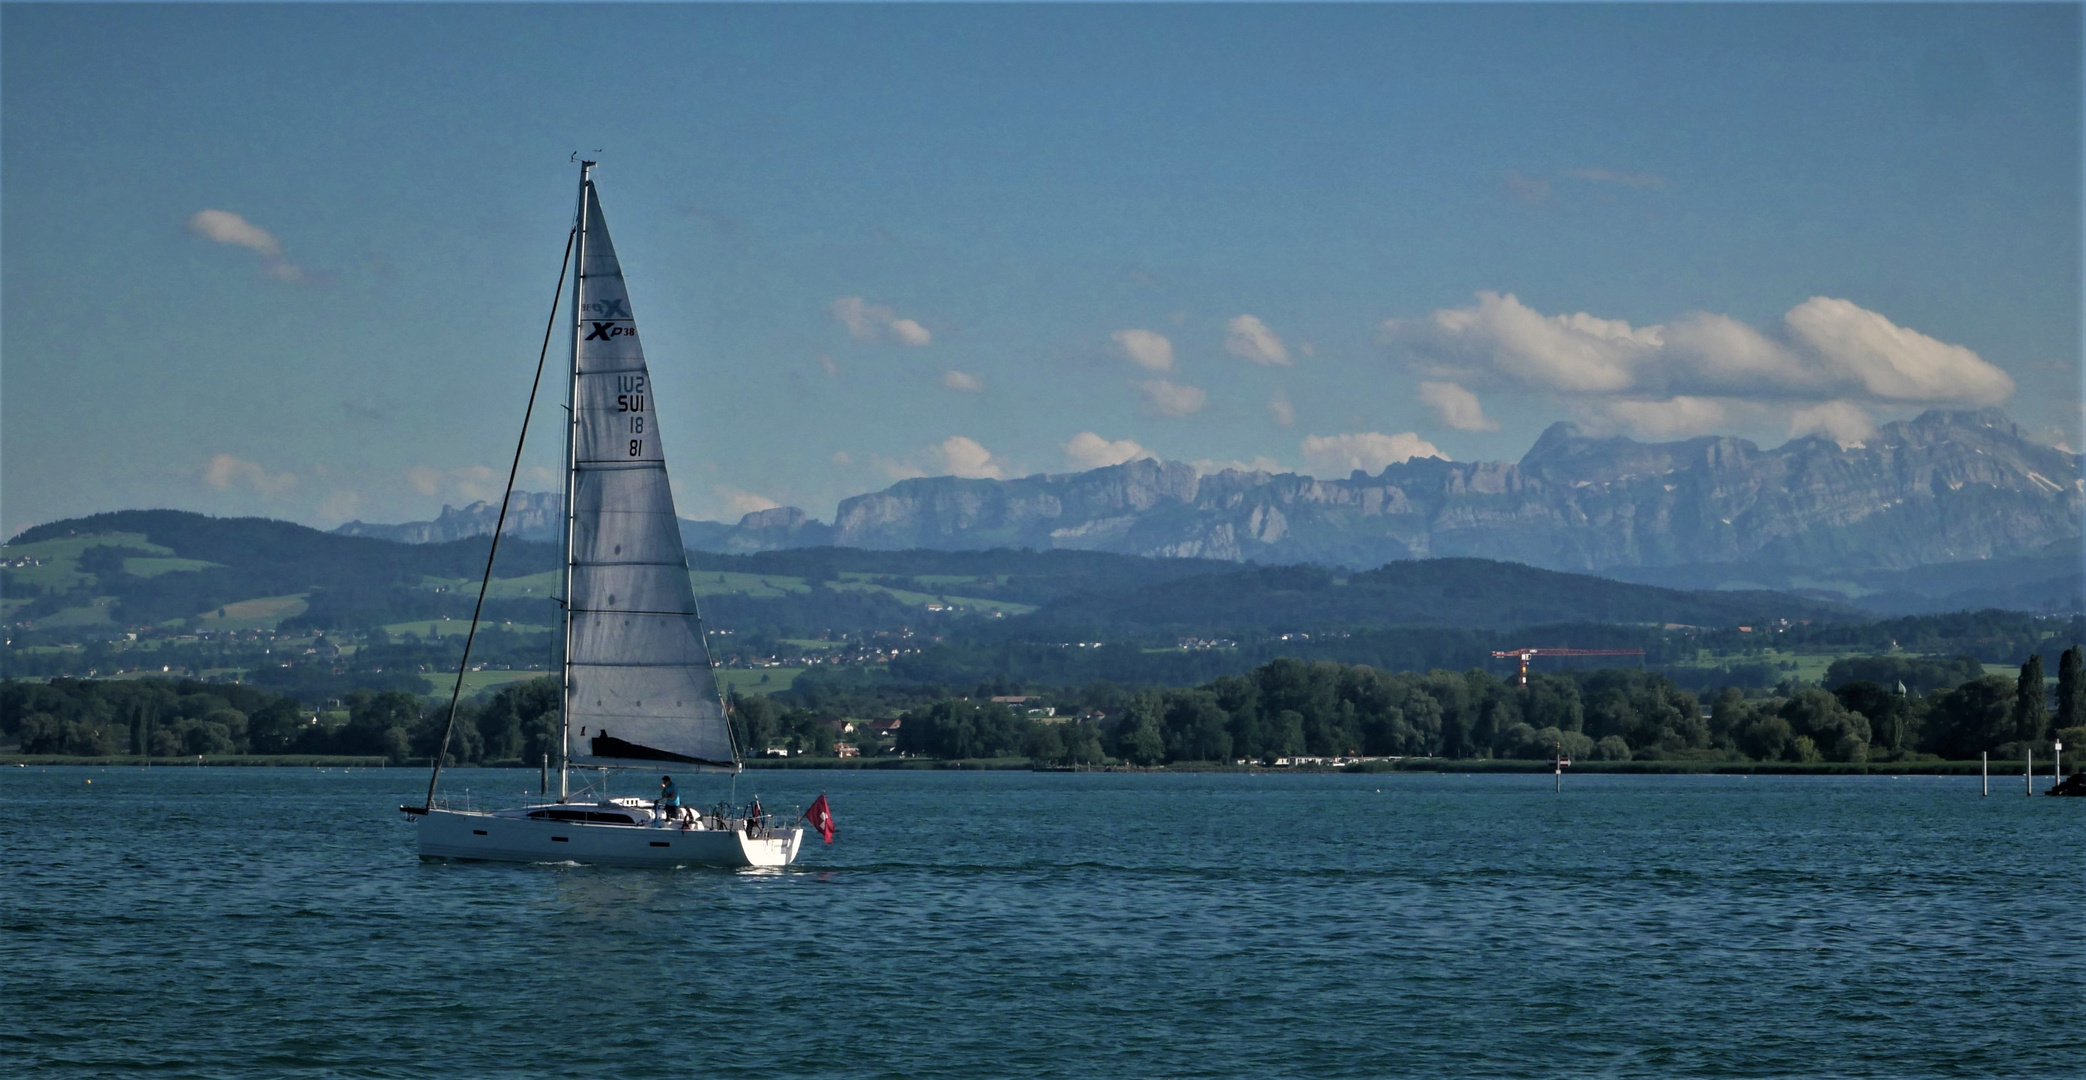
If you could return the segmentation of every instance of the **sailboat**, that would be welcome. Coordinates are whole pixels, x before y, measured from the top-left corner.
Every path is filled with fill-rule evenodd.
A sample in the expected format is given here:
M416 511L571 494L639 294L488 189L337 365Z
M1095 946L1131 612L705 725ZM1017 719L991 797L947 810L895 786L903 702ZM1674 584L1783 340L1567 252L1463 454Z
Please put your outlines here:
M562 736L557 801L488 811L440 805L434 797L444 754L436 753L425 805L400 807L416 820L421 858L655 866L785 867L797 856L804 829L759 813L758 805L695 810L648 799L607 796L605 779L614 771L735 774L742 768L697 610L666 468L653 388L623 276L591 177L592 162L581 162L579 204L568 255L576 274L571 312L565 463L560 679ZM571 791L573 768L601 769L599 787Z

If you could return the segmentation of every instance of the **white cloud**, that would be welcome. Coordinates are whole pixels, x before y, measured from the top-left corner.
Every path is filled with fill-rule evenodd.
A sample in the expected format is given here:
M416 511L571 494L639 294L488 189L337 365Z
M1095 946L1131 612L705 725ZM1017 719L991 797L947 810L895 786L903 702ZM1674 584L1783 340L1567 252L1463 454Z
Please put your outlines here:
M1164 379L1155 379L1133 383L1140 391L1148 408L1158 416L1177 417L1193 414L1203 408L1207 402L1207 394L1198 387L1176 384Z
M1172 344L1169 339L1155 332L1141 329L1125 329L1114 333L1110 336L1125 358L1142 368L1160 372L1170 372L1174 365L1174 353Z
M722 485L716 485L713 489L715 496L724 502L731 514L741 517L751 513L778 508L781 504L775 500L756 493L745 491Z
M892 336L901 343L912 346L924 346L931 343L932 335L926 328L916 321L908 318L900 318L889 323L889 330Z
M1267 402L1266 408L1272 421L1279 426L1285 428L1293 426L1296 418L1294 405L1283 395L1279 393Z
M1230 470L1245 472L1283 473L1288 471L1286 467L1274 459L1263 456L1256 456L1251 461L1204 459L1198 459L1189 463L1199 475L1210 475Z
M214 242L248 248L270 258L280 258L283 253L282 245L272 234L254 225L236 213L206 208L191 216L188 223L191 231Z
M1242 314L1227 322L1226 350L1233 355L1253 363L1271 366L1285 366L1293 363L1282 341L1264 322L1251 314Z
M1066 457L1075 467L1084 470L1116 465L1135 459L1155 456L1133 440L1126 439L1110 441L1093 432L1081 432L1062 445Z
M1500 425L1484 415L1481 403L1474 393L1453 382L1420 382L1418 398L1433 410L1446 426L1459 431L1497 431Z
M1726 403L1710 398L1678 396L1668 400L1621 400L1608 403L1604 410L1607 417L1628 427L1641 438L1668 439L1713 433L1729 421Z
M1632 366L1637 357L1659 346L1657 328L1635 331L1627 323L1584 315L1545 317L1519 303L1514 296L1481 291L1478 304L1470 308L1437 310L1424 320L1388 320L1380 327L1382 338L1430 373L1457 374L1472 372L1561 392L1615 392L1630 389L1635 381Z
M1417 370L1446 379L1539 389L1570 397L1650 401L1681 397L1716 398L1781 403L1789 408L1843 399L1880 404L1997 404L2013 394L2013 380L1969 349L1939 341L1845 301L1817 296L1788 311L1780 326L1764 332L1724 315L1701 313L1642 327L1585 313L1545 316L1521 304L1515 296L1482 291L1473 307L1437 310L1425 318L1388 320L1380 326L1381 339Z
M1792 415L1789 433L1790 437L1815 434L1829 437L1846 449L1860 446L1876 434L1876 424L1868 412L1860 406L1851 402L1836 401L1798 410Z
M930 456L940 474L966 478L1004 479L1004 463L977 441L957 434L930 449Z
M963 392L982 392L985 388L985 383L980 377L953 369L945 372L942 382L946 388Z
M1882 401L1919 402L1958 401L1977 404L1996 404L2011 396L2015 387L2010 377L1966 347L1949 344L1894 324L1880 315L1843 300L1816 296L1790 311L1784 318L1792 337L1835 369L1856 379L1869 396Z
M909 318L901 318L888 306L869 304L859 295L836 298L828 306L828 311L846 327L851 337L858 341L892 341L911 346L924 346L931 343L932 335L923 325Z
M894 481L899 481L928 476L928 472L910 461L902 461L877 455L872 457L871 464Z
M467 502L500 500L505 492L505 473L483 465L469 466L447 470L421 465L407 468L404 472L408 485L422 496L446 495ZM533 475L540 477L548 471L538 469Z
M440 490L442 475L440 470L424 466L415 466L405 469L405 476L409 485L418 493L424 496L433 496Z
M361 494L348 490L337 489L329 491L319 504L318 511L321 521L337 524L356 518L363 500Z
M478 465L459 468L452 473L453 482L459 495L469 501L493 501L501 499L505 493L505 474L487 466Z
M203 468L203 480L212 487L224 491L241 484L252 488L259 495L268 498L285 493L297 486L298 480L292 472L272 473L262 465L228 454L220 453L211 457Z
M844 451L835 451L831 456L831 460L834 465L842 467L851 467L854 463L852 456L848 453Z
M241 247L257 252L266 260L265 273L279 280L297 282L306 278L302 268L286 260L282 244L275 236L233 212L206 208L192 215L187 222L189 229L197 235L217 243Z
M1404 462L1416 457L1445 457L1435 446L1412 432L1392 434L1366 432L1323 436L1307 436L1299 445L1307 466L1322 474L1344 475L1355 470L1376 474L1389 465Z

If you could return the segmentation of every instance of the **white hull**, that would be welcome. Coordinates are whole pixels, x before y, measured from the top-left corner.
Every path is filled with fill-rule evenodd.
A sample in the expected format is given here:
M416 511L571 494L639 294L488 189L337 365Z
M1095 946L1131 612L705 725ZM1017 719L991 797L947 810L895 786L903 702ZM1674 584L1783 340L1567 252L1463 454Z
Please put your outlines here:
M749 836L746 829L684 829L674 826L596 824L572 821L547 821L494 813L433 809L418 816L419 855L424 859L523 862L573 862L586 864L649 867L702 866L729 867L780 867L789 865L799 852L803 829L762 829Z

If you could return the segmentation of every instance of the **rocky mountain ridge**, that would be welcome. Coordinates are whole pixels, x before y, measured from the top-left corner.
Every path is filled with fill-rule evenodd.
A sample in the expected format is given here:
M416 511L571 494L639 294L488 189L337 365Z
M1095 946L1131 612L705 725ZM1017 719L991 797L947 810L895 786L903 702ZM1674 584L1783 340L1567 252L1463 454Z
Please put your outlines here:
M332 530L336 534L380 539L413 544L442 543L490 534L499 516L500 507L497 502L477 501L460 508L445 504L439 516L432 521L380 524L351 521ZM503 535L531 541L557 542L562 514L563 498L561 494L515 491L510 505Z
M1802 438L1769 450L1737 437L1710 437L1660 444L1586 435L1571 424L1552 425L1518 463L1415 460L1342 480L1231 470L1204 476L1185 464L1144 460L1078 474L1005 480L917 479L841 502L828 543L877 548L1065 547L1148 555L1368 567L1403 559L1460 556L1516 561L1550 569L1597 572L1626 567L1755 562L1789 566L1891 568L2021 555L2079 535L2086 494L2080 456L2033 443L1998 411L1936 412L1886 426L1864 445L1844 448L1824 438Z
M1863 445L1847 447L1813 436L1766 450L1745 439L1712 436L1662 444L1587 434L1569 423L1553 424L1518 462L1411 461L1341 479L1231 470L1203 475L1185 463L1141 460L1085 472L1008 479L918 478L843 500L830 526L791 506L749 514L736 525L684 522L690 547L738 553L826 545L892 550L1075 549L1126 554L1368 568L1403 559L1476 556L1574 572L1716 564L1756 564L1798 568L1879 570L2030 555L2080 536L2086 493L2079 455L2031 442L2001 411L1935 412L1885 426ZM497 507L475 504L426 524L380 527L353 523L340 531L424 528L432 539L489 531ZM509 529L526 538L538 520L556 521L556 495L534 496Z

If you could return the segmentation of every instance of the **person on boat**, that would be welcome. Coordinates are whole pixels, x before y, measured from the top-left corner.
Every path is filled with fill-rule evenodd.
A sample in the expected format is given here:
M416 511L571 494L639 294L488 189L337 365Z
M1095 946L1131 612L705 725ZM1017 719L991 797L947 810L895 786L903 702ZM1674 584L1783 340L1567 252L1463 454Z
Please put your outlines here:
M674 818L680 815L680 806L677 787L670 776L662 776L660 792L657 808L663 817Z
M749 807L747 823L749 833L758 828L763 815L762 808L756 795Z

